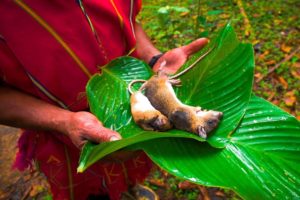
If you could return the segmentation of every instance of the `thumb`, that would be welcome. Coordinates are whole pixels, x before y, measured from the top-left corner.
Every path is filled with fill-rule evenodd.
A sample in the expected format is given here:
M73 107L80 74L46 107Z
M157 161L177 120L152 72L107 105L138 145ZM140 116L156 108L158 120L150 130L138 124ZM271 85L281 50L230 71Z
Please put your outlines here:
M119 140L122 138L120 134L119 133L105 127L101 126L102 127L98 127L95 131L94 129L93 133L89 134L87 139L100 143L103 142L107 142Z
M207 38L200 38L196 40L187 45L182 47L183 52L189 57L190 56L198 51L204 47L209 41Z
M120 140L122 138L120 134L119 133L107 128L103 127L102 126L99 130L98 135L100 139L100 142L104 142L113 141Z

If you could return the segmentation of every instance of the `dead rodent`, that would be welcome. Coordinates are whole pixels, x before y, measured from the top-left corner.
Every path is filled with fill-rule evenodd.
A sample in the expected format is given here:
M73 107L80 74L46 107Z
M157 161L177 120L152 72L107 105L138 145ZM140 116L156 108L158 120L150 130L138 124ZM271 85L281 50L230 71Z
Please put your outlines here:
M167 117L162 114L152 106L148 99L143 95L141 91L137 91L137 92L132 93L130 100L131 106L131 112L134 120L139 126L145 130L164 131L166 131L172 128L172 125Z
M173 89L172 84L176 84L179 82L164 75L154 75L142 86L145 91L145 95L149 100L153 107L158 110L164 115L167 116L170 121L175 127L175 128L183 130L194 133L198 135L203 138L207 138L207 134L216 128L222 116L222 112L212 111L204 111L199 107L195 107L183 104L177 97Z
M135 80L130 83L128 88L131 94L131 109L134 121L146 130L157 130L164 131L172 128L172 124L178 129L187 131L198 135L203 138L206 138L208 133L217 127L223 114L221 112L201 110L201 107L195 107L183 104L176 96L172 86L180 84L180 82L177 78L191 69L202 59L209 53L211 52L213 48L211 49L198 58L194 63L180 73L170 77L160 71L157 75L152 76L149 80ZM132 92L131 87L135 82L142 82L144 83L138 92ZM145 95L141 94L144 89Z

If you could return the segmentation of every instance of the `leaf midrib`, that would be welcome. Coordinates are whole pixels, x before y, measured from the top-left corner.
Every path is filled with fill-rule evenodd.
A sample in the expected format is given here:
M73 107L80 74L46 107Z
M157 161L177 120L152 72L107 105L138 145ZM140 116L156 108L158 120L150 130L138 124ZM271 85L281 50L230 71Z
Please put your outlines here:
M123 76L118 76L106 68L103 68L102 71L109 75L120 82L126 87L127 87L127 83L128 82L124 81L124 79L120 78ZM103 73L102 75L104 75Z

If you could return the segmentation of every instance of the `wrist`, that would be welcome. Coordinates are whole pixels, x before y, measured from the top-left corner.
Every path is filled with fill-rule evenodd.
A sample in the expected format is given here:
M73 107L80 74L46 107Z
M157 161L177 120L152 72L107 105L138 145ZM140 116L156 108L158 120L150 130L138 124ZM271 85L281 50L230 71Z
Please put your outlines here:
M73 118L74 112L73 112L66 110L62 110L56 118L55 116L52 120L52 124L53 130L64 134L67 135L69 134L71 125L72 124L72 120Z
M159 54L158 54L152 57L148 63L148 64L152 69L154 66L157 62L164 54L165 53L161 53Z
M144 47L144 48L141 52L141 49L137 50L137 51L139 58L143 60L147 63L149 63L152 58L157 55L161 54L161 52L155 48L153 47Z

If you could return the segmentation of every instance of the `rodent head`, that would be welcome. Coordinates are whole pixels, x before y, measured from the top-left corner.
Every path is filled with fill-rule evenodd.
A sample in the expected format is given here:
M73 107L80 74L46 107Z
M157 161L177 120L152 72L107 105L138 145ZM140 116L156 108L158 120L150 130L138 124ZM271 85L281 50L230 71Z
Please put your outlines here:
M207 137L207 134L213 130L218 126L219 122L223 115L223 113L221 112L209 110L210 111L204 111L200 110L195 112L199 122L200 121L201 121L196 128L197 128L197 132L200 137L205 138Z
M220 120L223 114L221 112L213 111L203 111L199 109L192 107L181 107L177 109L171 114L170 119L171 123L173 123L176 128L190 132L194 133L205 139L207 136L207 134L217 127Z

